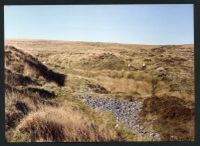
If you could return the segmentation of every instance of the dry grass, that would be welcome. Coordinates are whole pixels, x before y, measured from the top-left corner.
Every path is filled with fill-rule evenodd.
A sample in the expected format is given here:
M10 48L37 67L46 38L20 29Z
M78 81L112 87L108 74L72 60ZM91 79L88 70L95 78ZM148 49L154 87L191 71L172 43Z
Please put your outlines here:
M9 141L12 139L13 132L16 127L21 121L22 119L28 115L30 111L35 111L38 107L39 104L43 104L40 102L36 100L38 99L33 99L22 94L10 91L11 90L6 90L5 97L5 121L6 133L5 131L6 136L6 140Z
M6 95L6 114L12 115L12 118L8 119L7 125L12 127L6 131L6 137L7 141L12 142L24 142L33 141L37 142L41 141L46 142L54 141L62 142L67 141L65 142L75 141L73 142L82 141L134 141L146 141L151 139L144 137L140 137L129 131L122 125L116 121L111 113L106 113L99 111L94 111L89 108L80 101L72 99L65 102L63 102L63 106L54 106L46 104L42 104L40 101L34 102L31 98L14 93L10 92ZM27 108L27 112L25 113L20 109L16 109L16 103L23 102ZM119 125L118 128L114 126ZM12 126L9 122L11 122Z
M81 124L78 122L74 124L78 127L82 124L87 125L92 132L97 131L103 127L111 130L104 133L100 133L102 136L86 132L89 137L88 141L99 140L103 137L104 140L127 140L131 141L146 140L148 139L133 134L121 129L119 130L120 136L116 135L116 131L111 128L115 123L111 115L101 116L94 116L102 113L96 113L75 98L77 94L84 94L84 92L80 92L80 88L90 85L94 86L98 85L104 88L108 91L106 97L110 97L123 98L129 100L137 98L147 103L148 108L143 110L147 114L140 118L142 123L146 123L148 126L162 134L162 140L194 140L194 123L193 119L186 121L184 120L190 112L182 112L189 109L194 109L194 49L193 45L171 45L167 46L149 45L131 45L103 43L79 42L52 41L38 40L6 40L5 43L9 45L13 45L21 50L34 56L44 65L50 70L59 72L68 76L65 79L65 83L63 87L58 87L41 76L35 77L41 86L56 92L57 97L52 100L64 107L69 106L69 109L57 108L55 109L61 116L66 114L62 111L68 110L71 111L81 117L85 117ZM19 58L12 59L8 57L6 66L13 71L19 72L24 69L23 75L34 77L37 73L30 65L22 63L16 63ZM28 127L28 123L31 123L31 119L35 118L39 121L43 121L45 114L42 108L37 112L41 114L29 115L25 121L23 121L23 126ZM49 119L49 124L56 125L62 125L65 130L67 124ZM179 99L185 102L179 106L168 106L173 105L169 97L174 97L176 105L179 105ZM40 133L37 140L54 141L51 135L47 140ZM158 112L147 112L155 106L156 103ZM170 117L175 118L162 118L163 111ZM99 96L105 96L100 92L90 91ZM153 97L158 97L157 101L147 102ZM73 141L76 136L71 139L67 139L65 134L63 139ZM74 126L74 131L70 131L76 135L77 130ZM183 118L175 119L183 113ZM92 125L96 125L96 129L90 129ZM85 140L84 136L77 140ZM14 140L23 140L19 137ZM35 127L40 128L35 122ZM45 128L47 123L43 122ZM104 123L108 118L109 122ZM160 72L158 69L165 70ZM30 137L26 140L30 141ZM18 132L20 132L18 127Z
M107 77L98 77L98 79L102 84L106 88L114 93L120 93L120 92L128 94L133 94L133 95L137 93L142 97L151 96L151 84L147 82L143 81L139 81L131 80L125 78L115 79Z
M24 95L9 91L10 92L6 92L6 128L7 126L6 134L6 138L8 142L31 141L81 141L116 141L139 140L150 140L144 137L139 137L131 132L129 132L122 125L115 129L116 124L121 125L115 121L113 115L110 113L103 113L99 111L94 111L84 105L81 101L72 99L67 99L68 101L65 100L62 105L56 106L41 102L40 98L36 100Z
M6 78L5 82L6 86L5 104L6 116L6 139L8 142L31 141L57 141L61 142L66 141L66 142L73 141L121 141L144 140L150 140L147 138L138 136L128 130L121 124L116 121L112 114L99 111L94 111L87 106L75 97L73 94L79 84L86 85L85 80L74 80L74 78L66 79L68 85L64 87L59 86L45 79L44 75L38 70L42 70L43 64L38 63L33 56L29 59L37 62L35 67L24 62L24 58L30 57L29 55L14 48L14 52L11 48L12 55L8 54L5 58L7 61L6 65L8 69L6 69ZM89 84L90 82L87 83L88 87L95 88L97 93L102 91L107 92L106 89L98 85ZM16 53L19 60L10 60L11 56L16 57ZM21 70L16 70L16 66L22 66ZM44 72L50 69L46 68ZM57 95L53 94L55 90ZM55 97L52 99L48 96ZM116 124L120 126L116 128ZM18 55L23 53L23 56ZM17 87L13 87L14 84Z
M144 104L141 117L143 117L141 121L145 120L146 122L149 121L155 121L151 124L153 125L153 129L156 129L161 135L162 139L169 140L179 140L183 141L188 140L194 140L194 127L194 106L192 102L189 102L179 98L173 96L155 97L157 96L149 98L148 98L144 100Z
M74 141L78 142L89 141L114 141L112 140L118 141L120 140L120 136L118 136L116 131L110 127L108 127L105 125L97 125L94 121L90 121L89 119L78 112L66 107L64 108L61 107L57 108L45 107L36 112L32 113L31 113L24 119L23 120L17 128L16 132L19 134L19 132L25 136L27 140L42 141L66 141L70 142Z
M35 58L32 56L23 52L24 51L19 50L16 48L12 46L5 46L5 64L6 68L9 68L14 71L26 76L29 76L37 78L40 76L44 78L48 81L52 81L57 83L58 85L63 86L64 84L65 79L65 75L63 74L58 73L51 70L46 66L40 62L37 58Z

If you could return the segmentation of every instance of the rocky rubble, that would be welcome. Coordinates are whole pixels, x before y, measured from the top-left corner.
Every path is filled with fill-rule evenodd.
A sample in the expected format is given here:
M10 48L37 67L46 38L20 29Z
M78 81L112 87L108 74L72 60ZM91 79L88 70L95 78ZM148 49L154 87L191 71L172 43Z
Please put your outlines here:
M143 105L142 106L142 102L138 101L133 101L133 102L111 98L101 98L93 97L89 95L81 95L80 98L82 98L85 103L86 103L93 108L107 111L111 111L115 116L117 120L125 124L129 129L135 131L133 132L137 132L137 134L141 136L145 136L152 137L153 140L155 141L159 141L160 139L160 135L157 133L149 131L146 131L144 126L138 123L139 113Z

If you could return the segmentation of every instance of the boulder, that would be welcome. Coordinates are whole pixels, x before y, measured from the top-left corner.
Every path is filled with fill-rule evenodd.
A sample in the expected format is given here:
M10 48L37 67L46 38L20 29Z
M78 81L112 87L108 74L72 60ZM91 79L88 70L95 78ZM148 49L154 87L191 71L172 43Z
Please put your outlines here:
M156 74L160 77L166 76L167 72L165 68L163 67L158 67L156 70Z

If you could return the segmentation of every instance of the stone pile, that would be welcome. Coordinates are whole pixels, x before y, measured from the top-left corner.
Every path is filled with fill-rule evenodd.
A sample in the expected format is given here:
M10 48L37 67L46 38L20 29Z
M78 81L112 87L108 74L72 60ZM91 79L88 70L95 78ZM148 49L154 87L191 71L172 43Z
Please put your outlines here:
M139 113L142 108L142 102L138 101L133 101L131 102L126 100L122 100L111 98L99 98L88 95L81 95L81 97L85 103L86 103L94 109L104 110L107 111L111 111L115 116L117 120L125 124L129 129L135 131L133 132L137 132L137 134L141 136L145 136L152 137L154 141L159 141L160 139L160 137L158 133L147 131L146 132L145 127L137 122L139 118Z

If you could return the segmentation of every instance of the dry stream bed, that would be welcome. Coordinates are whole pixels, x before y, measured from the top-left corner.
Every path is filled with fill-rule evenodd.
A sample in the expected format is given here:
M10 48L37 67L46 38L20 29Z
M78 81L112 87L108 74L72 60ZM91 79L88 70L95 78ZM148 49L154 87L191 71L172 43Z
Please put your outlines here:
M145 136L152 137L153 141L161 141L160 136L158 133L151 131L144 130L147 128L140 124L139 124L138 120L140 115L139 114L142 108L143 104L141 101L129 101L120 99L110 98L109 97L107 98L93 97L95 96L88 95L84 94L86 95L80 95L79 97L87 104L92 108L101 110L108 111L112 112L118 121L121 122L126 125L126 127L141 136Z

